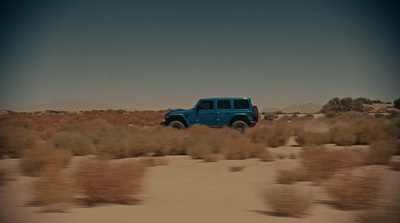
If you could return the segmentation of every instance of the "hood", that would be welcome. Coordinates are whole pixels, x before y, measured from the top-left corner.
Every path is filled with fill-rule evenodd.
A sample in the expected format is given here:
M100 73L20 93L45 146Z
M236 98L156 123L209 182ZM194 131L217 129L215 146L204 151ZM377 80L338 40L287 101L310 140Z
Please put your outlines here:
M166 113L166 116L176 115L180 114L184 114L192 112L192 109L175 109L177 110L173 110Z

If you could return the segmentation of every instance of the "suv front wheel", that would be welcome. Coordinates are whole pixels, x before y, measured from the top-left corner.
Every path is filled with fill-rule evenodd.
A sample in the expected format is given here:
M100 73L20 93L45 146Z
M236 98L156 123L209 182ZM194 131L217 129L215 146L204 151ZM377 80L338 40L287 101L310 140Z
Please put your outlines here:
M241 134L244 134L247 127L248 127L246 123L244 121L238 120L239 121L235 121L231 126L231 128L238 130Z
M178 121L172 121L168 126L173 128L180 129L185 129L185 126L182 122Z

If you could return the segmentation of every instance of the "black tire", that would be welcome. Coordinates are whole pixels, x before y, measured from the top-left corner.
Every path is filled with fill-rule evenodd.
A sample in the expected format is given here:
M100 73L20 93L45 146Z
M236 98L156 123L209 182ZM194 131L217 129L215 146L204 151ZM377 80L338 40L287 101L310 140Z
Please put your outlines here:
M241 134L244 134L248 126L247 125L244 121L238 120L239 121L235 121L231 126L231 128L238 130Z
M257 106L253 106L253 115L254 121L258 122L259 116L259 111Z
M172 121L168 126L173 128L180 129L185 129L185 126L182 122L178 121Z

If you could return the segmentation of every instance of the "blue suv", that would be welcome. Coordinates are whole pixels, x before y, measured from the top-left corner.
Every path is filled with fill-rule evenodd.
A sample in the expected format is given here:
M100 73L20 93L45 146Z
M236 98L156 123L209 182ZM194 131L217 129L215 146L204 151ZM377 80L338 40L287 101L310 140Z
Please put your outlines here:
M194 108L186 110L173 110L167 113L164 120L163 125L179 129L183 129L196 124L206 125L214 127L229 126L240 131L242 133L244 133L246 128L255 126L258 120L259 115L257 106L253 106L250 98L238 97L231 97L227 98L208 98L200 99Z

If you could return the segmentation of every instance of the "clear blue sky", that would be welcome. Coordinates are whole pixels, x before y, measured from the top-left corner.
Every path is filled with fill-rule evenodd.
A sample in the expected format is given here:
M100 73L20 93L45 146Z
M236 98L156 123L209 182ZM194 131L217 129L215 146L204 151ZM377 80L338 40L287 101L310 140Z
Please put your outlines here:
M94 103L110 104L132 109L157 109L193 107L198 98L220 96L238 96L251 97L260 108L273 107L284 107L294 104L313 102L323 104L333 97L363 97L391 101L400 97L400 1L394 0L348 0L316 1L298 0L254 1L184 0L180 1L88 0L24 1L14 0L0 2L0 109L15 109L26 106L65 100L82 100Z

